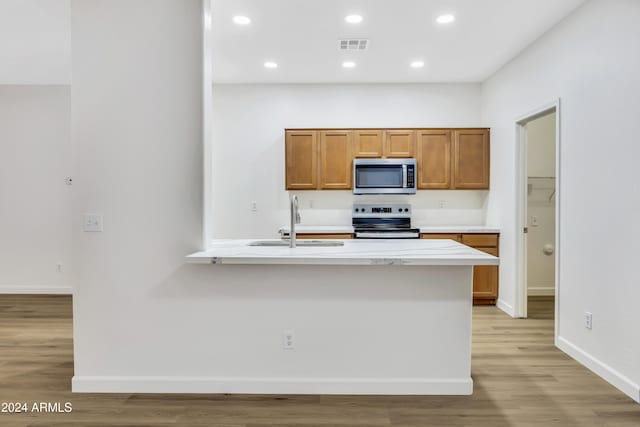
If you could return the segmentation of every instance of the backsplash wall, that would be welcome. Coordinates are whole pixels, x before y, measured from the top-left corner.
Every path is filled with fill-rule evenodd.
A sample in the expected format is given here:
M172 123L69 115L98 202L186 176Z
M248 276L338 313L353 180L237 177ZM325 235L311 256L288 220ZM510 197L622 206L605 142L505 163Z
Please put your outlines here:
M409 203L412 207L412 225L484 225L485 217L484 210L488 191L466 190L430 190L419 190L416 195L408 196L364 196L354 195L348 191L298 191L293 193L299 196L302 220L303 225L347 225L351 223L351 208L354 203Z
M278 228L289 223L289 192L285 190L284 161L284 128L431 127L483 127L480 118L480 86L476 84L347 84L343 85L309 84L294 85L264 84L247 85L217 84L213 86L212 199L214 203L211 221L214 238L276 238ZM347 225L351 223L351 207L352 203L380 200L395 202L410 201L414 210L414 223L420 225L484 224L487 191L457 190L420 190L416 196L387 196L376 198L369 196L354 196L350 191L300 191L302 223L306 225L335 224ZM440 208L440 199L445 201L444 208Z

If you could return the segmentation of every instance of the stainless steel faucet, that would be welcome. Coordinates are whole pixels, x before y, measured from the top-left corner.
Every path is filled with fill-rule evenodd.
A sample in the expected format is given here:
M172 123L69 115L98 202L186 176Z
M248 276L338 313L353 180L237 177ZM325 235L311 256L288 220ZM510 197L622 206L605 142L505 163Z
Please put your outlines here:
M298 199L297 195L291 195L290 200L290 241L289 248L296 248L296 236L295 225L301 223L301 218L299 212L298 203Z

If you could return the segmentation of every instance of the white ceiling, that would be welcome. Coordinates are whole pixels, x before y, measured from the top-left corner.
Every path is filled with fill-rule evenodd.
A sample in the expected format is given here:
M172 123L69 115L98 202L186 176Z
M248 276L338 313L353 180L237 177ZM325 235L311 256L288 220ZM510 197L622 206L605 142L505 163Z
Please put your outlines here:
M0 84L69 84L71 69L70 21L70 0L0 0Z
M484 80L530 43L581 4L585 0L213 0L213 53L215 82L302 82L315 83L360 82L471 82ZM71 71L70 22L70 0L0 0L0 84L69 84ZM338 38L367 37L371 44L368 51L348 53L338 51ZM452 24L441 26L434 22L436 16L445 12L455 13L457 20ZM252 19L250 26L242 27L232 24L231 17L242 13ZM361 14L365 19L360 25L345 24L344 16L351 13ZM274 70L264 69L263 62L274 59L280 66ZM426 65L421 69L411 69L408 64L413 60L423 60ZM340 64L345 60L357 61L356 69L343 69Z
M287 82L308 83L370 82L477 82L485 79L581 4L583 0L213 0L213 66L214 82L239 83ZM370 38L370 50L351 53L338 51L338 38ZM444 26L435 23L435 17L446 12L456 15L456 22ZM343 17L353 13L361 14L365 19L360 25L347 24ZM238 26L232 22L233 15L247 15L253 22L247 26ZM421 69L409 68L411 60L423 60L426 66ZM358 64L354 69L344 69L341 65L344 60L353 60ZM277 61L278 69L265 69L263 63L269 60Z

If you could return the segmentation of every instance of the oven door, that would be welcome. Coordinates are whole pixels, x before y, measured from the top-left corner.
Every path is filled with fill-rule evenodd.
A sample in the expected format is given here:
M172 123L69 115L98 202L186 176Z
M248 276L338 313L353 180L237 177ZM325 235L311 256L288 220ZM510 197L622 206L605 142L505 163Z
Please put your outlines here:
M354 162L354 194L415 194L414 174L415 166L409 164L405 161L378 159L356 159Z

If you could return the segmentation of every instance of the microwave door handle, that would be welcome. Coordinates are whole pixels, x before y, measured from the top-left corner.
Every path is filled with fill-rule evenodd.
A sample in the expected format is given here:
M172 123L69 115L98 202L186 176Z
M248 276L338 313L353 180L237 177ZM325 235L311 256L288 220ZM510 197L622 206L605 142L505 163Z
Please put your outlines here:
M407 165L402 165L403 181L403 187L401 188L407 188Z

